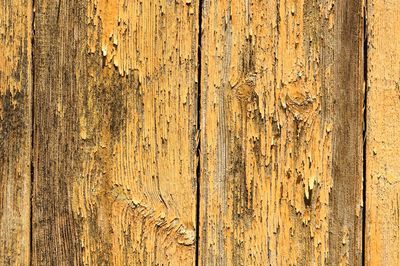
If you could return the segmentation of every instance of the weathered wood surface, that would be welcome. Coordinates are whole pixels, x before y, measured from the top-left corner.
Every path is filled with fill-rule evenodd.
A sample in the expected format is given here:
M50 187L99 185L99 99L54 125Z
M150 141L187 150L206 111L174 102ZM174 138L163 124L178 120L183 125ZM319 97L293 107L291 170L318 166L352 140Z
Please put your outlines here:
M198 2L194 1L169 1L165 0L145 1L118 1L96 0L73 1L37 0L35 4L34 73L34 162L32 236L32 265L193 265L195 260L196 218L196 191L197 75Z
M6 0L0 2L0 265L28 265L30 257L30 188L31 184L30 177L31 127L31 98L32 94L31 59L31 44L32 12L31 2L27 0Z
M97 0L3 0L0 6L0 265L361 265L400 265L399 148L398 111L400 104L398 27L400 7L396 1L292 0L227 1L205 0L143 0L121 1Z
M366 265L400 265L400 148L399 144L400 138L400 64L400 45L399 41L400 1L386 1L368 0L367 13L368 58L367 63L368 84L367 103L366 174L366 218L365 241L365 257Z
M253 1L223 1L205 0L203 11L203 18L201 98L201 139L200 218L199 258L201 265L336 265L343 264L360 265L362 249L362 143L363 109L363 1L275 1L271 0Z

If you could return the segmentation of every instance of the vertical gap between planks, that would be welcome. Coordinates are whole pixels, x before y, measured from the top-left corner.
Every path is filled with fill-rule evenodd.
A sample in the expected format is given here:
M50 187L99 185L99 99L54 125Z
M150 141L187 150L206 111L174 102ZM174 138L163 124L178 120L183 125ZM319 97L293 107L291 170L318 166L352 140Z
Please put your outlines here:
M366 178L366 165L367 163L366 148L367 142L366 144L367 130L367 104L368 82L368 42L367 19L367 0L364 0L363 17L363 59L364 97L363 120L363 182L363 203L362 226L362 256L361 260L363 265L365 265L365 259L366 225L366 197L367 199L366 187L367 183Z
M200 231L200 185L201 171L200 167L201 167L200 163L201 158L200 153L200 133L201 111L201 82L202 56L201 52L202 48L202 22L203 0L199 0L198 9L199 7L198 16L198 35L197 66L197 112L197 131L196 136L197 136L196 140L197 144L196 151L197 162L196 173L196 236L195 259L195 265L198 266L199 264L199 253Z
M32 265L33 240L33 227L32 223L33 217L33 193L34 171L34 131L35 127L34 118L34 101L35 75L34 56L34 52L35 30L34 26L35 18L35 0L31 0L31 13L32 11L31 17L32 21L31 22L31 77L31 95L30 99L31 115L31 137L30 142L31 140L30 163L30 215L29 220L30 226L29 231L30 229L29 236L29 264Z

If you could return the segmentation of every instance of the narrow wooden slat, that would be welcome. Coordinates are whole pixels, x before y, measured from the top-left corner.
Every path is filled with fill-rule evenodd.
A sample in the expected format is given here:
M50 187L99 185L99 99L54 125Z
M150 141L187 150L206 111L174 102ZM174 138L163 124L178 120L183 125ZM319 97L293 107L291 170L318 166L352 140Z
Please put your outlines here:
M0 265L28 265L30 256L30 179L31 123L31 98L32 92L31 63L31 38L32 10L31 1L23 0L6 0L0 2Z
M400 139L400 67L399 63L400 57L400 29L399 25L400 19L400 1L384 1L368 0L367 13L368 56L367 69L368 89L367 100L366 171L366 206L365 257L366 265L400 265L400 151L399 143Z
M364 55L364 0L350 1L342 0L335 3L336 9L334 44L332 53L334 54L334 71L332 92L333 96L332 109L333 122L332 143L332 168L333 186L330 192L329 255L329 262L333 265L361 265L362 261L363 221L364 202L363 195L363 157L364 141L363 137L364 129L364 102L365 98L364 69L365 60Z
M195 255L196 174L197 90L197 65L198 3L194 1L180 1L158 0L154 1L62 0L36 0L35 5L35 38L34 42L35 88L34 117L35 125L34 144L33 239L32 264L40 265L189 265L194 263Z
M362 143L363 109L363 22L361 1L286 1L272 0L250 1L224 1L204 0L202 39L201 119L200 238L199 256L201 265L319 265L360 264L362 240Z

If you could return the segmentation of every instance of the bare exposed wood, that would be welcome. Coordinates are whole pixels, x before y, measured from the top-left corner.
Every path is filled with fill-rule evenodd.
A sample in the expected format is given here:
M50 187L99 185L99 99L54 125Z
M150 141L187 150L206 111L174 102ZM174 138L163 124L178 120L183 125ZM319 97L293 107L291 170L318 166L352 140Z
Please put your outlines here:
M36 0L34 55L35 72L34 135L33 238L32 263L39 265L192 265L195 258L196 169L197 95L197 59L198 3L194 1L170 1L166 0L148 1L118 1L96 0L74 1Z
M367 15L368 56L367 69L368 82L367 105L366 171L366 219L365 242L365 259L366 265L400 265L400 147L400 123L399 119L400 101L400 45L399 41L400 1L384 1L368 0Z
M28 265L30 257L30 168L31 134L31 101L32 89L31 66L31 39L32 9L31 2L26 0L6 0L0 2L0 265Z
M362 207L362 139L363 69L362 65L363 37L362 1L221 1L205 0L203 12L201 122L200 241L200 261L202 265L335 265L344 264L359 265L361 261Z
M360 265L362 256L363 208L363 148L364 142L363 138L364 114L364 40L364 1L345 1L341 0L336 3L336 29L334 39L334 54L333 99L332 112L334 124L332 135L333 140L332 147L332 169L333 185L330 194L330 203L329 208L331 208L329 230L330 235L329 250L329 262L333 265Z

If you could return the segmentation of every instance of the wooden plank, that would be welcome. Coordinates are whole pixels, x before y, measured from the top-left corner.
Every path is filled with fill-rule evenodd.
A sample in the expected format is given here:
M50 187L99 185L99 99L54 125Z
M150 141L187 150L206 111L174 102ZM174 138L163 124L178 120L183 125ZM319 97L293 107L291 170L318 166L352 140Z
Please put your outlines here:
M31 139L31 97L32 93L31 60L32 47L31 42L32 9L31 2L26 0L6 0L0 2L0 137L0 265L29 265L30 251L30 188L31 184L30 169Z
M221 1L205 0L203 11L202 40L201 119L200 238L199 257L202 265L333 265L345 264L359 265L361 261L362 231L362 188L363 64L363 34L362 1L329 0L325 1L270 0L252 1Z
M33 229L32 264L39 265L188 265L195 263L196 185L197 80L197 59L198 5L196 1L143 0L125 1L91 0L77 1L36 0L35 5L35 38L34 42L35 86L34 117L35 125L34 144Z
M363 218L364 211L363 186L364 126L364 103L365 99L364 66L364 1L359 1L338 1L336 9L336 25L335 44L333 52L336 56L334 60L333 94L332 113L334 123L332 149L332 169L333 185L330 194L330 216L329 241L330 265L359 265L363 263Z
M365 257L366 265L400 265L400 196L400 167L399 163L400 149L399 143L400 133L399 111L400 107L400 46L399 41L400 1L384 1L368 0L367 12L368 60L367 64L368 82L367 105L366 174L366 210Z

